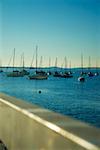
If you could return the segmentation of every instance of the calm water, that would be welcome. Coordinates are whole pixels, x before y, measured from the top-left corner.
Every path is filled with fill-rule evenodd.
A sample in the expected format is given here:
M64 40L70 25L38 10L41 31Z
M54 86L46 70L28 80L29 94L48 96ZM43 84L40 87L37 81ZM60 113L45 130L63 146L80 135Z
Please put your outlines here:
M78 73L75 73L73 78L69 78L69 79L49 77L49 79L40 81L41 80L29 80L25 77L21 77L17 78L6 77L4 73L0 73L0 91L15 97L20 98L31 103L36 104L45 108L51 109L51 110L62 113L62 114L71 116L80 120L82 120L91 124L95 126L100 127L100 74L99 76L95 76L91 78L87 77L86 82L82 83L81 83L77 81ZM39 90L41 90L41 94L39 94Z

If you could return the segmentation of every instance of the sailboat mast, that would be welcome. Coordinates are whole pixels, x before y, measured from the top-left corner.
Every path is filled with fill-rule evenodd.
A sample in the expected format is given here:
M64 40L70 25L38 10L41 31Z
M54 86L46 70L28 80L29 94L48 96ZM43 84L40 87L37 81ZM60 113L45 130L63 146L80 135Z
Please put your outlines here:
M81 54L81 67L83 73L83 54Z
M57 67L57 58L56 56L55 67Z
M30 68L32 68L34 59L35 51L33 54L31 63Z
M42 65L43 59L43 57L41 55L40 61L39 68L43 68L42 67L43 63Z
M38 55L37 56L38 46L36 44L36 70L37 72L37 67L38 63L37 59Z
M69 67L71 73L71 62L70 60Z
M67 70L67 59L65 55L65 67Z
M23 54L23 71L24 69L24 52Z
M51 58L49 56L49 69L51 65Z
M91 59L89 55L89 66L88 70L90 70L91 66Z
M14 47L14 51L13 62L13 71L14 71L15 59L15 49Z
M96 68L95 66L96 70L96 74L98 72L97 69L98 65L98 61L96 59Z

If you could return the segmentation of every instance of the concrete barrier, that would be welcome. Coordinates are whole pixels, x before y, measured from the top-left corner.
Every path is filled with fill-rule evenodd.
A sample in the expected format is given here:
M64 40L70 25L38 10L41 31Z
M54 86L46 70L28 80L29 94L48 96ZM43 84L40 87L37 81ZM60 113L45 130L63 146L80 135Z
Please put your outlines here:
M38 107L38 106L27 103L24 101L8 96L4 94L0 93L0 138L6 145L8 149L9 150L100 150L100 129L96 128L84 123L71 118L66 116L63 116L57 113L55 113L49 110Z

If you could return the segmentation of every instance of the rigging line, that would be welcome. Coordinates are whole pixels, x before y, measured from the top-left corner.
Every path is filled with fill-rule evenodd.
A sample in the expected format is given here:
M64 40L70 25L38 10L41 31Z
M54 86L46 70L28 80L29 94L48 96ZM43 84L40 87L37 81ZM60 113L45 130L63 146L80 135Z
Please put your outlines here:
M33 55L30 67L34 66L33 65L35 54L35 53L34 51Z
M11 62L13 55L12 53L12 57L11 55L8 65L9 66Z

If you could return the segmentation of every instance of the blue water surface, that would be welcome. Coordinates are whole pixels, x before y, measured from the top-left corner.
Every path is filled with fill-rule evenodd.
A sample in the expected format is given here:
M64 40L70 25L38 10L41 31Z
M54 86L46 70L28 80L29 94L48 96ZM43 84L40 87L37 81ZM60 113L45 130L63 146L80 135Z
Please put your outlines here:
M75 73L73 78L55 78L51 76L46 80L30 80L26 78L28 77L20 77L16 78L8 77L4 73L0 73L0 91L15 97L20 98L33 104L36 104L43 107L65 115L68 115L88 123L94 125L92 126L100 127L100 75L92 77L93 78L86 77L86 81L83 83L78 82L77 77L78 79L78 75L79 74ZM41 92L39 95L39 90L41 90Z

